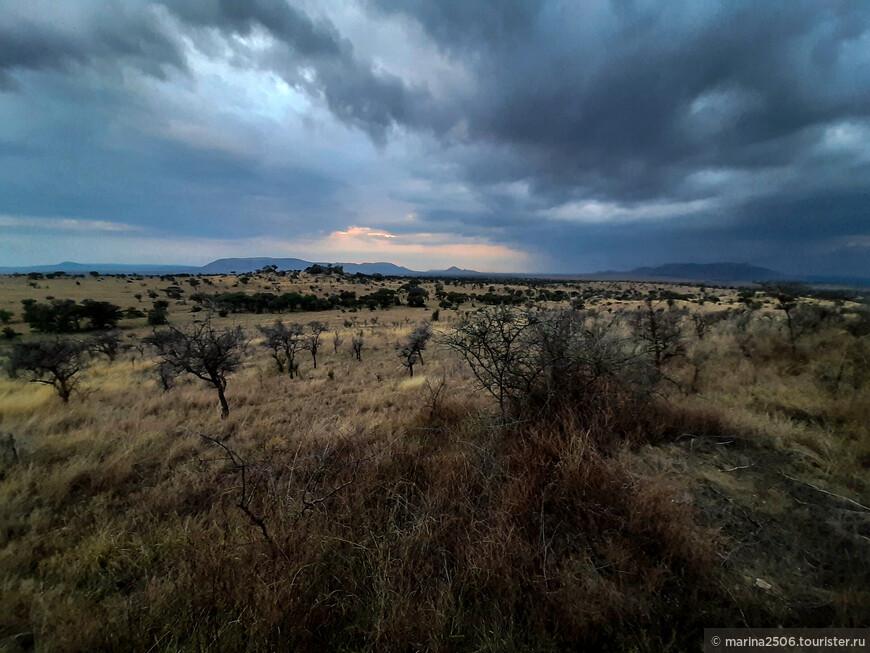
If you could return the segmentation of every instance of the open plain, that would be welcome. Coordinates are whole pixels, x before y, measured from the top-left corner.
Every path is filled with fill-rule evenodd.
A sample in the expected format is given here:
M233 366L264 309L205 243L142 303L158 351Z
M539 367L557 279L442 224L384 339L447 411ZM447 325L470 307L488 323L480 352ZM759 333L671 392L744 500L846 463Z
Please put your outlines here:
M777 287L745 289L634 283L374 278L269 271L210 277L0 277L0 308L11 313L4 353L10 373L0 380L2 465L0 479L0 643L6 650L305 650L552 650L582 646L607 650L681 650L696 644L704 625L868 626L870 555L868 312L860 294ZM46 306L67 299L113 303L124 314L111 326L118 352L84 351L77 384L66 402L32 370L12 370L13 350L31 343L71 339L86 345L99 336L83 322L73 333L47 333L22 320L22 300ZM199 324L218 334L241 328L240 359L225 376L229 417L222 420L214 386L184 371L161 379L158 332L192 333ZM238 293L338 297L318 310L261 310L240 300ZM276 319L301 325L294 368L264 344ZM561 347L529 373L511 369L533 348L548 351ZM518 329L519 359L499 346L491 320L502 330ZM395 291L395 305L370 307L353 303L380 290ZM409 368L407 346L419 326L429 324L429 333ZM316 369L307 343L312 321L322 323ZM504 390L486 370L503 353ZM151 311L163 301L167 324L149 325ZM513 373L527 388L504 380Z

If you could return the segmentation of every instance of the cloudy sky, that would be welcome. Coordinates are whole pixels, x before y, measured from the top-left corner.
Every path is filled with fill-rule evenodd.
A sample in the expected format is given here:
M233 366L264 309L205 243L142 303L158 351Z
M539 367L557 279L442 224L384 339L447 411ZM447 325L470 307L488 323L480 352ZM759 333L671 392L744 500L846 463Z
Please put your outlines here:
M201 264L222 256L290 256L329 261L391 261L420 269L457 265L490 271L579 272L676 262L746 261L793 273L870 275L870 3L865 0L587 0L583 2L538 0L0 0L0 265L50 264L58 261Z

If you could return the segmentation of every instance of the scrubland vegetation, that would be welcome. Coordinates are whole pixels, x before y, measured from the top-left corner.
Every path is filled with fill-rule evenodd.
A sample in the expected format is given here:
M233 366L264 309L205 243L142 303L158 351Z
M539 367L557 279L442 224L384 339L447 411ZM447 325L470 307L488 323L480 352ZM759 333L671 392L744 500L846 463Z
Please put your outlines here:
M870 377L870 311L862 295L787 286L741 289L634 283L378 279L321 271L282 274L268 269L244 276L151 278L0 278L0 308L11 332L3 353L8 373L0 383L0 647L17 650L492 650L696 650L705 626L870 626Z

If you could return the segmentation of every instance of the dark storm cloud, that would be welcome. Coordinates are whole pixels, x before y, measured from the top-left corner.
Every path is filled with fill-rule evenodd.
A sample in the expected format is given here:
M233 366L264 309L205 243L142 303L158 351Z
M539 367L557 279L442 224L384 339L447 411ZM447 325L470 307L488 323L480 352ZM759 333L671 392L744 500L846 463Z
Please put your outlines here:
M637 9L639 2L589 3L601 11L585 13L556 2L537 7L536 14L515 10L516 24L503 18L514 7L510 4L468 1L453 5L438 3L398 3L384 0L383 9L414 13L429 34L450 50L465 32L468 16L476 16L477 32L489 35L488 40L463 39L466 48L479 44L472 63L478 84L455 118L468 120L469 139L510 145L515 155L529 162L526 171L545 190L591 191L632 200L669 194L685 173L705 167L728 166L752 167L787 164L792 153L785 142L814 125L870 113L870 71L851 60L847 45L857 49L870 21L870 10L864 2L683 3L684 13Z
M39 25L29 21L12 22L0 20L0 88L9 87L11 83L10 73L17 70L37 71L47 69L61 69L72 64L90 65L105 64L121 64L134 66L146 73L161 78L165 77L167 67L184 69L184 59L175 40L167 35L152 13L126 10L122 8L73 32L60 26Z
M173 13L190 25L216 28L226 33L248 35L256 27L264 29L286 47L286 51L278 51L259 61L259 65L272 68L291 85L304 87L313 92L321 94L336 118L367 132L376 143L384 144L388 130L395 124L416 124L413 107L423 107L428 99L424 89L409 88L398 77L384 73L375 73L369 63L361 61L355 56L353 45L341 36L329 21L314 22L304 13L282 0L171 0L164 3ZM314 78L304 76L305 69L314 71Z
M870 178L870 6L865 1L599 0L579 3L556 0L373 0L354 4L259 0L173 0L125 4L122 10L94 1L75 4L85 17L70 27L25 4L16 20L0 20L0 84L8 88L23 73L40 73L56 116L67 109L52 81L82 70L135 70L197 95L193 57L223 61L236 69L272 73L338 121L364 133L384 151L396 141L403 178L396 174L370 194L403 205L417 218L398 224L394 217L370 226L398 232L429 231L477 237L512 246L534 248L541 269L575 270L683 260L735 259L790 268L844 266L870 275L870 208L866 193ZM83 98L71 109L88 127L66 130L61 143L0 138L6 211L47 210L62 200L38 199L51 188L54 198L77 198L90 217L107 220L99 205L129 207L143 223L170 224L187 213L191 231L209 222L232 236L243 232L239 213L255 228L259 221L249 199L260 198L272 208L283 202L341 229L366 207L342 205L334 196L354 183L323 171L262 166L256 155L158 140L134 146L141 159L99 139L101 124L117 113L134 112L138 100L119 93ZM99 171L125 169L133 186L167 190L147 218L147 193L110 191ZM34 182L12 163L30 156ZM69 160L79 162L83 182L68 173Z
M343 185L341 181L298 166L265 167L231 154L203 150L172 141L156 139L138 150L133 158L126 152L103 148L86 137L80 137L75 147L80 148L73 168L65 157L46 161L40 152L16 156L15 163L0 178L0 194L4 199L1 213L16 215L65 216L86 216L91 219L120 222L178 236L200 236L230 238L245 238L273 233L287 214L304 215L310 220L342 226L350 214L334 200L334 195Z
M333 27L327 23L316 25L302 12L280 0L168 0L163 3L174 13L184 20L190 23L214 27L244 35L249 34L254 27L259 26L269 31L273 36L289 45L299 54L305 56L336 56L341 54L340 37Z
M161 25L156 7L163 6L182 23L182 29L211 28L228 35L248 36L257 28L265 30L284 48L245 63L274 69L290 84L321 94L334 114L343 121L364 130L377 142L383 144L392 124L415 124L414 108L424 109L427 99L425 89L407 87L398 77L385 73L376 73L370 64L355 57L353 45L341 36L328 21L315 22L283 0L166 0L158 3L130 4L135 10L108 6L101 13L92 5L93 18L86 26L75 31L37 25L25 20L5 25L0 20L0 87L10 86L9 71L59 69L71 64L98 65L134 65L150 75L163 78L169 66L183 71L186 66L183 48L176 36L168 35L166 25ZM314 78L305 78L304 70L314 71Z
M428 34L444 47L458 54L466 54L484 48L502 49L519 43L529 31L545 2L541 0L488 0L468 2L464 0L442 0L438 2L419 2L415 0L377 0L374 4L384 11L390 13L399 13L418 21L425 29Z
M863 190L870 182L865 144L822 152L826 129L845 123L867 130L870 107L870 8L865 2L695 2L503 3L470 0L453 3L414 3L401 0L379 0L378 10L416 21L447 55L464 60L475 75L474 93L445 106L455 124L463 123L465 148L454 159L468 181L492 210L459 214L434 210L420 215L440 226L452 222L538 245L553 265L565 269L592 258L629 266L653 258L663 261L694 257L759 258L795 270L812 252L821 256L819 242L832 236L870 235L870 214ZM700 212L684 219L653 220L645 224L552 224L542 219L528 199L511 205L489 191L495 183L526 180L535 200L551 207L583 197L633 208L649 201L680 202L706 197L721 210ZM709 173L722 173L715 189L696 183ZM851 262L870 274L870 264L850 249ZM786 181L766 184L761 180L780 176Z

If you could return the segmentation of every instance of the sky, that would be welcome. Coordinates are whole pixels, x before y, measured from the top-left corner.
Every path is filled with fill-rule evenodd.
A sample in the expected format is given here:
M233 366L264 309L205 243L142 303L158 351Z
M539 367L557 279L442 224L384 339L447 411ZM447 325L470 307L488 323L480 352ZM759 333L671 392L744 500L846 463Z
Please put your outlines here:
M0 0L0 266L84 262L201 264L229 256L287 256L335 262L389 261L421 270L456 266L484 271L577 273L669 263L734 261L770 267L785 273L870 276L870 3L865 0L599 0L575 1L520 0Z

